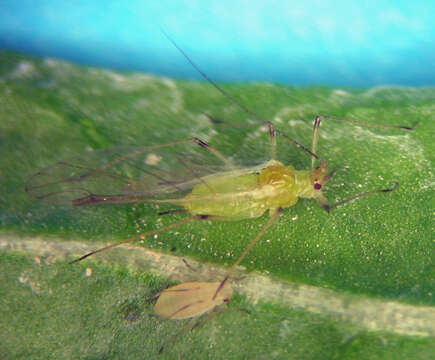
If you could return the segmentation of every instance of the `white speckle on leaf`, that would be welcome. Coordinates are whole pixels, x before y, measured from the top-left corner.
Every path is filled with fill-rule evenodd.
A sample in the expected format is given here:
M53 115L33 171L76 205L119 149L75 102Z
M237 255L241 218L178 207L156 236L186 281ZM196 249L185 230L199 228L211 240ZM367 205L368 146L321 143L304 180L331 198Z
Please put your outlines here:
M340 89L335 89L337 90L334 90L332 94L336 96L349 96L350 94L344 90Z
M26 285L28 285L33 292L37 294L39 294L41 290L40 288L40 284L38 282L34 281L30 278L26 272L24 272L19 276L18 280L21 284Z
M87 269L86 267L85 276L88 277L92 276L93 272L92 268L88 267Z
M20 78L27 77L33 75L37 73L35 66L30 62L28 61L21 61L11 73L7 77L12 79L16 78Z
M305 122L301 120L291 120L288 122L289 126L294 127L302 124L305 125Z

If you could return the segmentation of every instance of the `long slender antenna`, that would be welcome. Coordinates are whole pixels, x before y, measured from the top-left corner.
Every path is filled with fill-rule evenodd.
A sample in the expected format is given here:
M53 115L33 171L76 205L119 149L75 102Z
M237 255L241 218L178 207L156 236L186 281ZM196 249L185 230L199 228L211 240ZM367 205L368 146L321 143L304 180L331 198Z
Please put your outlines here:
M216 83L194 63L191 59L178 45L162 28L161 30L164 35L173 45L186 59L197 72L208 82L213 86L221 93L236 105L247 113L255 118L260 121L266 124L270 122L263 119L240 102L230 94L223 89Z
M263 119L240 102L214 82L211 78L198 67L193 61L163 29L160 29L164 35L173 45L186 59L192 66L201 76L221 93L241 109L261 122L267 125L272 123ZM302 149L315 159L319 160L323 164L327 163L317 155L312 152L296 140L276 130L275 131L286 138L292 142L298 147ZM205 115L209 116L208 114Z
M240 108L258 120L264 123L269 123L269 121L266 121L258 115L248 108L226 91L223 89L203 71L199 67L178 45L161 27L161 31L164 35L173 45L186 59L197 72L208 82L231 101ZM407 130L413 130L413 128L407 126L391 125L373 124L369 123L350 120L338 118L337 117L320 115L319 118L324 119L330 119L339 121L344 122L352 123L356 125L361 125L369 127L392 128L397 128Z
M361 125L367 127L371 127L384 128L388 129L389 128L393 128L407 130L413 130L413 128L408 126L394 125L380 124L357 121L345 119L332 116L323 115L319 115L316 117L320 120L326 119L338 121L348 123L350 123L354 125Z
M185 58L198 73L209 83L238 107L264 124L268 125L273 124L269 121L265 120L248 108L226 91L223 89L204 72L199 67L167 33L161 28L162 33ZM386 128L397 128L407 130L412 130L412 128L407 126L383 125L373 124L343 119L331 116L325 116L317 116L318 124L317 129L322 119L329 119L343 122L352 123L358 125ZM321 162L323 168L327 168L325 161L316 154L316 144L311 151L296 140L276 130L275 131L294 143L297 147L301 148L313 158L313 165L314 163L314 158ZM314 135L317 137L316 130Z

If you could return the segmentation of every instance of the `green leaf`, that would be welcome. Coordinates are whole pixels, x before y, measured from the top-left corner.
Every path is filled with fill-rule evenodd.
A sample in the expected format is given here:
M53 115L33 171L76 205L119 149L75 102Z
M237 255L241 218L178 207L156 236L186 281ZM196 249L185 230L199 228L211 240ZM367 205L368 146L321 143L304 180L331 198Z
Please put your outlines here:
M361 122L412 126L414 130L383 129L325 120L321 126L318 154L337 172L323 193L332 203L364 191L391 187L397 181L401 184L395 192L372 195L345 205L327 214L315 201L302 199L293 207L285 209L283 216L264 236L242 263L246 268L267 273L284 286L291 284L333 289L332 296L342 300L349 296L360 301L374 297L383 304L391 300L417 311L422 304L433 316L435 267L431 215L433 210L434 104L435 90L431 88L380 87L367 89L316 87L289 87L267 84L223 85L223 87L263 119L273 121L278 129L309 147L311 143L312 121L316 114L335 116ZM101 69L79 67L52 59L33 59L27 56L2 52L0 56L0 104L1 108L0 139L4 156L0 160L0 219L5 250L19 243L16 236L32 236L39 247L38 237L56 245L58 240L81 243L91 248L170 224L183 218L182 214L158 217L155 207L143 204L77 208L43 203L30 198L23 190L27 179L42 168L88 151L122 145L152 145L197 136L240 164L252 165L268 159L268 132L261 126L229 126L213 124L204 114L238 124L256 124L256 120L239 109L206 83L179 81L140 74L123 74ZM117 358L152 358L161 344L183 326L174 321L157 320L144 315L153 309L143 300L159 288L154 277L137 275L143 268L109 257L112 265L95 265L95 261L106 258L102 254L86 260L96 270L90 279L83 277L86 264L67 266L61 261L53 265L35 265L30 258L42 252L34 249L23 256L7 252L3 257L5 291L2 318L12 324L12 313L16 318L15 332L0 334L9 339L3 346L10 357L69 358L73 357ZM235 308L247 306L252 314L219 314L216 319L181 338L166 350L168 357L184 354L194 358L258 357L295 358L393 358L405 351L422 359L433 350L433 339L405 337L419 330L412 327L403 335L367 332L367 325L356 326L355 317L343 317L354 325L341 321L329 310L310 312L309 298L299 306L306 310L289 309L287 299L280 300L278 288L263 284L257 287L251 282L239 291L248 295L254 288L260 303L254 306L241 295L233 301ZM267 214L258 219L229 222L194 222L146 239L141 243L147 248L209 263L231 265L267 220ZM278 136L278 159L299 169L310 169L311 158L283 138ZM47 259L58 257L54 245L44 254ZM395 331L391 324L375 329ZM20 323L30 323L28 331Z

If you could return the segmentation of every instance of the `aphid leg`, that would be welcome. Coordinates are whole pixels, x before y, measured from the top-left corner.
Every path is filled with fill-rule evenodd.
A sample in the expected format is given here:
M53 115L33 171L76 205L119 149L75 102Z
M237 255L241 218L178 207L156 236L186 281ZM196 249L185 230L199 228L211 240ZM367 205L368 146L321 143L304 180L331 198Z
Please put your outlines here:
M317 199L319 203L328 213L332 210L347 203L357 199L360 198L373 194L380 193L392 192L393 191L398 187L399 183L397 182L396 181L392 188L384 189L379 189L361 193L355 195L331 205L329 205L327 200L321 193L317 198Z
M165 147L177 145L189 142L192 142L196 144L202 148L210 152L218 158L228 166L233 168L233 163L217 150L209 145L207 143L196 137L191 138L179 141L176 141L164 144L160 146L156 146L152 148L156 148Z
M279 134L280 135L292 143L297 147L301 149L309 155L315 160L318 160L321 164L322 169L327 169L327 162L321 158L307 147L303 145L299 142L293 138L280 131L277 129L275 129L275 134Z
M268 121L261 121L264 123L268 126L269 130L270 150L270 156L272 160L276 160L276 134L275 127L272 122ZM214 123L220 125L227 125L237 127L258 127L258 125L256 124L240 124L228 122L214 118L214 117L207 113L203 113Z
M120 245L128 243L139 240L151 235L157 234L190 222L197 220L204 220L210 218L205 215L195 215L188 218L182 220L173 224L154 230L148 231L139 235L134 236L122 241L115 243L109 245L99 249L95 250L84 255L70 262L72 264L81 261L90 256Z
M183 334L194 330L195 329L204 322L207 321L212 320L215 315L219 312L220 308L220 306L215 306L208 314L208 315L196 320L192 319L187 326L186 326L167 340L163 344L159 350L159 354L161 354L167 346L176 340L179 336Z
M274 123L268 122L269 133L270 143L270 156L272 160L276 160L276 137L275 128L273 124Z
M188 263L186 259L183 258L182 260L186 267L191 271L197 274L198 274L198 270L196 269Z
M197 320L192 319L188 324L175 334L163 343L158 352L158 354L161 354L167 346L176 340L179 336L192 330L194 327Z
M258 124L242 124L225 121L217 118L213 116L206 112L204 112L204 114L213 124L220 125L235 127L245 128L248 127L258 127Z
M311 149L312 153L317 154L317 150L318 138L319 129L321 121L321 117L316 115L313 126L312 145ZM316 161L315 157L312 157L312 169L314 169L315 159Z
M282 215L282 208L278 208L268 220L261 230L245 249L241 256L237 260L232 266L221 283L220 284L213 297L213 301L228 280L232 275L240 263L246 256L249 252L255 245L257 242L264 234L267 230L274 222L278 218Z
M233 167L234 166L233 163L217 150L210 146L206 143L198 138L195 137L191 139L191 140L198 144L201 147L207 150L212 153L217 157L227 164L229 167Z

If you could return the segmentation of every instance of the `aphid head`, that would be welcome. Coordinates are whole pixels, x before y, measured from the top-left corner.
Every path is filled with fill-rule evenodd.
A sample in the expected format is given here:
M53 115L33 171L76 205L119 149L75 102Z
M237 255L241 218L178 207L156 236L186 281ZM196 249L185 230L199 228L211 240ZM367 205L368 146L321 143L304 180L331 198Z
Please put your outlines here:
M327 174L327 168L325 167L319 166L312 171L310 175L310 180L313 186L314 190L319 191L320 191L327 182L331 179L335 172L335 171L329 172L331 173Z

